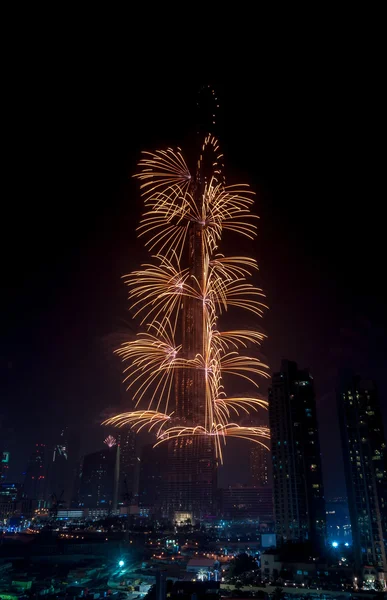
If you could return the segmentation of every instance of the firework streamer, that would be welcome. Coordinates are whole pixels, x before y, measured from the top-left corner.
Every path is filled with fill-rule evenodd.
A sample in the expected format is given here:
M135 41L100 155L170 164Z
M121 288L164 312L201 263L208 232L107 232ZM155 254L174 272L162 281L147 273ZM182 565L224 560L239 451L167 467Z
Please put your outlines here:
M144 429L155 433L157 445L174 439L202 437L213 440L218 460L222 462L222 447L229 437L247 439L266 447L270 432L264 427L243 427L232 421L244 414L267 408L267 401L259 397L227 397L223 384L223 373L244 379L258 388L256 377L268 377L268 367L257 358L246 356L244 350L251 345L260 345L265 336L257 330L222 331L219 325L220 316L234 306L261 317L265 308L263 291L248 280L257 268L256 260L241 256L225 257L218 250L224 232L230 231L252 238L256 235L256 216L251 213L254 194L246 184L227 186L222 172L223 158L217 138L208 133L203 141L194 173L190 171L180 148L143 153L137 174L145 208L137 233L151 253L150 261L125 277L133 315L139 320L142 330L135 339L122 344L116 352L124 364L124 380L133 399L135 410L107 419L103 424L118 426L129 425L137 431ZM182 390L180 400L176 401L176 390Z

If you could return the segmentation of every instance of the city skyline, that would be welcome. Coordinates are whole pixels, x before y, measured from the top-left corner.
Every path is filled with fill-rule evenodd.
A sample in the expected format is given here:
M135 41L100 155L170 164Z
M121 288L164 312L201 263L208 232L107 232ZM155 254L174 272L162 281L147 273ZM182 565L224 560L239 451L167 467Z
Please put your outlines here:
M113 404L125 404L120 386L115 383L119 367L105 360L112 344L126 327L117 322L125 320L125 290L120 288L119 278L127 269L123 264L131 253L140 251L133 241L132 207L137 215L138 210L133 203L134 189L127 177L133 173L142 138L147 142L162 142L167 127L162 125L152 131L161 109L156 107L153 119L144 133L138 129L133 142L121 141L114 154L117 167L110 158L103 187L109 198L117 198L107 222L111 225L102 236L102 246L98 248L96 234L101 228L103 210L90 220L90 203L82 213L78 234L66 250L57 249L53 256L66 283L64 296L57 291L58 274L52 273L51 264L43 251L45 246L35 248L39 277L35 278L33 265L11 295L10 324L18 320L16 331L27 331L26 349L37 348L37 353L24 352L14 344L12 330L4 337L9 343L2 350L3 395L13 405L2 407L2 436L15 462L22 468L17 448L8 446L19 434L24 456L28 453L27 445L43 440L46 412L52 419L54 412L71 421L76 422L78 405L85 405L88 422L97 423L100 413ZM247 115L240 115L241 103L231 106L236 97L220 91L219 95L229 121L220 138L226 145L227 167L239 174L244 169L248 180L257 183L258 196L257 209L261 216L259 240L256 246L271 310L264 324L269 336L265 349L272 371L284 355L310 368L315 377L318 409L322 429L328 432L330 395L334 394L332 368L340 362L351 363L362 376L376 379L381 386L381 366L385 351L382 346L383 317L376 292L372 295L357 290L354 302L350 303L354 295L352 276L358 250L347 246L352 233L359 230L355 216L346 214L344 208L336 214L329 236L337 248L320 249L311 243L316 229L303 212L306 200L290 210L279 196L287 194L285 188L273 174L275 161L289 175L290 169L270 141L269 128L254 112L252 99L246 101ZM99 262L106 248L110 249L110 258L103 263L104 277L113 291L114 307L105 312L92 309L89 317L96 326L92 335L84 328L78 315L86 315L91 298L86 297L84 274L94 293L98 308L104 305L104 291L93 281L98 269L93 252ZM245 123L248 117L256 128L263 127L262 149L251 159L248 154L259 142L249 140L239 132L238 119ZM168 95L171 122L170 139L178 141L179 118L171 116L179 101L184 101L177 115L182 115L189 103L188 97ZM38 297L33 306L38 319L28 323L28 313L20 312L20 301L32 280ZM371 273L378 273L378 254L372 250L379 239L368 234L361 252L370 257L369 266ZM335 489L335 478L329 471L339 446L328 444L322 435L322 452L327 458L331 489ZM286 245L298 266L297 270L285 259L286 268L281 265L285 250L282 236L283 230L296 231L294 246L290 244L293 236L287 233ZM328 291L320 290L321 280L339 301L327 308ZM53 319L59 323L58 338L49 339ZM268 237L275 224L279 233L275 248ZM65 314L64 322L74 325L66 332L58 318ZM87 378L78 369L83 360L87 366ZM27 430L33 418L39 414L33 428L37 435ZM278 320L283 323L288 333L283 339ZM246 167L238 153L242 148L247 157ZM90 245L83 246L84 226L86 230ZM111 242L110 231L118 231L118 240ZM18 403L22 408L16 421L14 410ZM347 266L344 259L355 252L355 257ZM283 142L289 150L289 138L283 135ZM385 391L381 387L381 401L385 405ZM72 341L76 343L75 355L71 356ZM317 233L320 242L324 239L319 229ZM330 223L321 214L322 223ZM105 368L105 375L95 374ZM332 272L331 268L338 259L338 264ZM41 396L42 412L38 413ZM124 214L123 224L118 224Z

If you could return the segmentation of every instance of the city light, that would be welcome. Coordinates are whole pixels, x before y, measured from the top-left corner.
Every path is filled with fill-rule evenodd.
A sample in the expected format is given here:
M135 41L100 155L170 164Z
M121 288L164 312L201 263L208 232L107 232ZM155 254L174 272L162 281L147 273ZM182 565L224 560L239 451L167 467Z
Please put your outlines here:
M332 547L337 548L338 546L338 542L334 541L333 543L332 541Z
M125 564L123 560L120 560L119 563L118 562L120 568L122 568L124 565Z
M349 546L349 543L347 542L346 541L344 545L347 547Z

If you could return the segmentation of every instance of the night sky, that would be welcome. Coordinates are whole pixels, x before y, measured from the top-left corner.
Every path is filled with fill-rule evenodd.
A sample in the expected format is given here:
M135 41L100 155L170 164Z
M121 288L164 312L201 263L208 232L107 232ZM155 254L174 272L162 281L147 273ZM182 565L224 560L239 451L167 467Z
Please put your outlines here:
M65 424L81 431L83 452L99 449L106 433L99 425L103 413L131 406L121 384L120 366L111 351L134 328L128 309L127 290L119 277L139 266L147 254L135 237L141 206L137 183L132 178L141 151L179 144L183 149L189 144L194 130L196 94L201 84L213 83L220 99L221 118L218 133L225 156L225 172L230 182L249 182L257 193L255 211L260 215L258 239L247 246L225 238L224 251L231 254L242 249L258 259L260 270L257 282L265 289L270 307L261 325L269 337L261 349L272 370L278 370L284 356L312 370L316 386L326 497L344 494L335 402L335 381L339 367L348 366L378 382L386 418L386 335L384 187L379 135L382 110L381 88L372 66L356 56L304 56L302 63L288 59L275 66L256 63L248 78L236 73L220 80L194 77L141 78L129 69L110 69L107 65L61 61L53 72L48 61L23 72L16 88L9 92L12 117L7 145L9 186L2 211L2 296L0 358L0 445L12 452L10 477L20 479L34 442L52 442ZM242 480L247 471L230 458L229 468L222 468L222 484ZM241 450L241 462L248 454Z

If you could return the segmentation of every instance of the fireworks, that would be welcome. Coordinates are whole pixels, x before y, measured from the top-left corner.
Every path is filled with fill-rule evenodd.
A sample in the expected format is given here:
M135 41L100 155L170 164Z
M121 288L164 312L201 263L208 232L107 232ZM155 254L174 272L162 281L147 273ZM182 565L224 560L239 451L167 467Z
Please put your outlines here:
M257 268L255 260L242 256L226 257L217 251L223 232L229 230L252 239L256 233L255 215L250 212L253 202L253 193L247 185L226 186L222 171L222 156L217 139L208 133L200 150L195 176L191 174L180 148L144 153L139 163L140 171L135 175L139 180L146 211L137 230L152 255L152 260L124 278L128 287L133 315L138 318L144 330L132 340L125 343L116 351L125 364L124 379L132 395L136 410L118 415L107 420L104 424L119 426L129 425L137 431L145 428L156 435L156 445L178 438L204 437L213 439L217 457L222 461L222 446L228 437L247 439L265 445L270 433L266 427L245 427L230 420L268 406L267 402L259 397L227 397L223 385L223 374L237 376L257 387L256 376L267 377L267 366L258 359L239 353L250 345L260 345L265 336L256 330L221 331L218 320L232 306L261 317L265 308L263 291L247 280Z
M111 448L117 444L117 440L111 435L110 435L105 438L104 443L110 448Z

